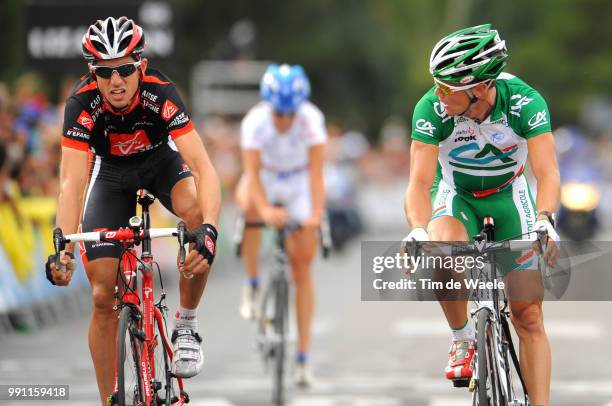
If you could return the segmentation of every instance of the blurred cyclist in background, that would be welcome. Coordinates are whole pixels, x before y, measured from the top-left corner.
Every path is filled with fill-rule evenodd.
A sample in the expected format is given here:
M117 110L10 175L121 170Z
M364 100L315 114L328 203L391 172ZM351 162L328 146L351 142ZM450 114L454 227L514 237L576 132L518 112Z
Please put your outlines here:
M148 60L141 55L146 44L143 29L127 17L109 17L90 26L83 37L82 46L83 54L89 65L89 71L75 87L65 106L60 171L60 188L56 224L65 234L76 233L80 222L83 232L124 227L135 213L137 189L146 188L154 194L165 207L183 219L196 238L196 243L180 270L180 304L175 316L175 327L172 337L175 352L172 369L176 375L186 378L194 376L201 370L203 358L196 314L214 257L220 202L219 181L200 138L173 83L161 72L148 68ZM113 297L118 262L122 249L111 243L86 243L81 246L81 254L92 289L92 316L89 332L89 344L103 405L112 404L113 378L115 370L117 317ZM55 256L50 256L46 266L47 276L53 284L68 285L74 270L74 244L69 244L61 261L67 268L66 272L55 269ZM90 152L94 161L88 164Z
M237 200L245 215L246 222L263 221L271 227L281 228L289 221L296 221L303 225L301 229L291 234L287 243L287 249L296 288L296 307L299 339L297 361L294 373L295 382L300 386L308 386L312 380L308 362L311 324L314 306L314 291L310 269L318 244L318 230L324 210L324 187L323 178L324 150L327 138L323 113L309 101L310 85L302 66L269 65L261 81L261 101L248 112L241 125L241 147L243 151L244 175L237 189ZM248 280L243 290L240 312L245 319L254 319L259 289L258 260L261 230L256 228L245 228L242 249Z
M544 99L537 91L518 78L503 71L508 57L505 43L489 23L460 30L441 39L431 53L430 68L435 84L416 105L413 116L410 177L405 196L405 211L412 230L406 239L418 241L469 241L481 230L484 216L492 216L496 222L495 237L499 240L514 238L541 229L547 230L549 241L559 241L555 228L554 212L559 208L560 180L548 108ZM520 340L520 364L532 405L549 405L551 369L551 352L543 321L542 299L515 301L510 298L512 321ZM467 317L467 301L440 301L452 333L452 344L445 374L449 380L466 382L471 378L475 333ZM524 268L517 259L516 268L508 270L505 279L508 285L543 288L540 272ZM535 203L523 172L528 159L539 189ZM544 258L549 258L556 248L555 243L549 243Z

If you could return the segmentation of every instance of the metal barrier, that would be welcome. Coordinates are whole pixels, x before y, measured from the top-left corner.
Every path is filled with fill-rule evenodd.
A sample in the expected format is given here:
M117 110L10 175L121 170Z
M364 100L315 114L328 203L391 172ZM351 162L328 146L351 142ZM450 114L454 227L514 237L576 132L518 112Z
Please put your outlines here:
M43 265L41 237L36 233L36 248L33 253L34 259L34 264L40 268L30 273L25 280L21 281L17 277L3 247L0 244L0 338L19 331L29 331L38 329L56 322L62 318L89 310L87 303L90 293L88 281L81 262L77 260L77 267L71 283L68 287L59 287L51 285L46 278Z

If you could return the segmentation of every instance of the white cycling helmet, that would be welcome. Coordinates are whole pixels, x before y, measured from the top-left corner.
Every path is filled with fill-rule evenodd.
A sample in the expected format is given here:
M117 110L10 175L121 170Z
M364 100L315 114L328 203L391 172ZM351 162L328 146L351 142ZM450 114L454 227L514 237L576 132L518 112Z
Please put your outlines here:
M106 20L99 20L89 27L82 40L82 49L84 58L90 61L114 59L130 55L140 55L144 49L145 43L145 38L143 30L132 20L125 17L120 17L116 19L109 16Z

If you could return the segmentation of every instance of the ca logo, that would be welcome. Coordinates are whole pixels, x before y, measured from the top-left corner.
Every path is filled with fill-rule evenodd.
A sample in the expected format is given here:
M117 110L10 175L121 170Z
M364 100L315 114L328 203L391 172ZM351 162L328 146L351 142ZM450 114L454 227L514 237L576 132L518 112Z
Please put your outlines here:
M434 132L437 128L430 123L432 122L426 121L427 120L421 118L416 121L416 126L415 131L428 136L432 137L434 136Z
M541 110L543 111L538 112L531 117L528 121L528 123L531 129L533 129L545 124L548 124L546 110Z

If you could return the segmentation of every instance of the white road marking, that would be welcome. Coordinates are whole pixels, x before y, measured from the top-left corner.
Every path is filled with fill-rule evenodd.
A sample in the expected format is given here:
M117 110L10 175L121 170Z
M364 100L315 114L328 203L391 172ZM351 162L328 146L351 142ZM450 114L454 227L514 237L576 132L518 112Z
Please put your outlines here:
M224 398L211 398L209 399L203 399L199 400L195 399L194 400L190 400L189 405L190 406L235 406L235 404Z
M392 330L394 334L403 337L418 337L445 336L450 339L451 335L450 330L446 322L445 322L442 314L440 314L440 320L424 319L400 319L393 324Z
M558 320L545 320L545 328L549 338L554 339L589 340L602 340L605 336L605 325L600 321ZM392 327L392 331L395 335L406 338L421 337L445 337L451 338L450 330L443 318L442 314L439 315L441 320L421 319L414 319L410 318L397 320Z
M471 406L472 402L463 398L451 397L433 397L429 399L428 406Z
M551 391L558 396L562 395L569 396L576 395L599 396L612 397L612 390L611 379L606 380L592 380L586 381L570 380L566 381L554 380L551 383ZM610 406L612 406L612 402L610 402Z
M288 404L291 406L337 406L341 405L362 406L397 406L401 404L401 400L397 398L385 397L352 396L337 396L327 397L305 396L303 397L296 397Z

